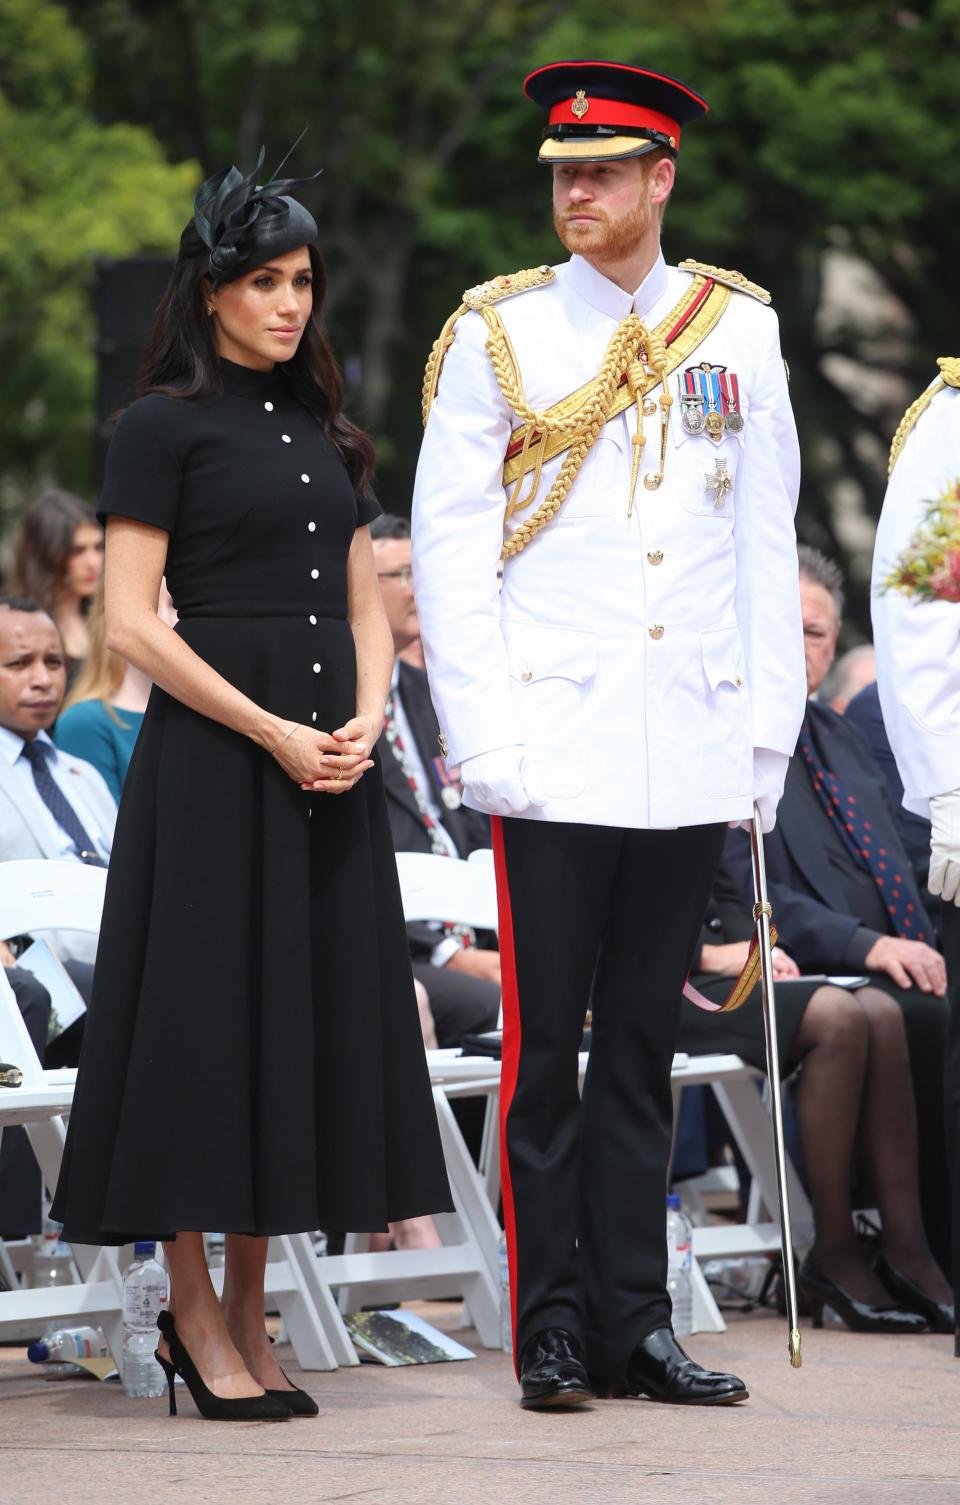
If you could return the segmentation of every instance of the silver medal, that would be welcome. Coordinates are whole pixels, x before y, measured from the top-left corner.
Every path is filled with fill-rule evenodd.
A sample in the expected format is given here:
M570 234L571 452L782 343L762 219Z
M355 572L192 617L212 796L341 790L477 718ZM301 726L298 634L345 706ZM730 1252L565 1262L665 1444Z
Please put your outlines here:
M441 798L444 805L448 810L453 811L459 808L462 803L462 794L459 789L451 785L445 785L441 791Z

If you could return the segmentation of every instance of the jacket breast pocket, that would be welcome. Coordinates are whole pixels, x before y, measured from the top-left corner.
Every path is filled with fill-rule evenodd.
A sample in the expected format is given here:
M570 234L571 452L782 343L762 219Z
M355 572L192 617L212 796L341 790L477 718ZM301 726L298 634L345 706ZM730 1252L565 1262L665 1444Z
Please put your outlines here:
M737 475L742 456L745 428L737 433L725 429L720 441L714 441L704 432L692 434L685 429L675 403L672 424L672 445L684 507L689 513L718 520L732 520L735 514L735 496ZM746 419L745 407L741 414Z
M625 441L622 418L617 417L603 426L587 455L557 516L556 521L597 518L626 513L628 497L630 472L629 459L624 456ZM566 460L566 451L561 461Z
M753 794L752 724L749 688L747 684L743 649L738 628L734 626L700 634L705 706L705 723L702 740L703 780L705 793L711 797L721 799Z
M599 664L597 634L557 626L506 621L501 624L507 651L513 701L519 714L524 740L544 782L545 792L552 798L572 798L583 792L586 783L589 760L582 745L588 726L587 703Z

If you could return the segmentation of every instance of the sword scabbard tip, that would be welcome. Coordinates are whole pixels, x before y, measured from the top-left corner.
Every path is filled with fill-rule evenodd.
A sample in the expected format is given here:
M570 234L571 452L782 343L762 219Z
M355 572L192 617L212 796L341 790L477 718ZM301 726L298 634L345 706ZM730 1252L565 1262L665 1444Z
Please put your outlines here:
M791 1330L789 1337L788 1345L791 1367L798 1369L802 1366L801 1337L799 1329L795 1328Z

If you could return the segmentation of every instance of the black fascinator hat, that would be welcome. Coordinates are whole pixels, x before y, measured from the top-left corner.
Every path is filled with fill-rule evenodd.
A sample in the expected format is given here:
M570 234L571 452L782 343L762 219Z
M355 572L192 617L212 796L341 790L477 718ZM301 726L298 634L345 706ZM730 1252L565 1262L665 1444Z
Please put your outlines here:
M193 225L209 252L209 273L214 286L231 281L276 256L280 256L316 240L318 233L316 221L306 208L290 195L291 190L320 176L319 172L309 177L280 179L275 175L263 186L256 181L266 155L262 146L253 172L245 176L234 165L214 175L202 184L195 198ZM278 168L277 173L289 157L289 151Z

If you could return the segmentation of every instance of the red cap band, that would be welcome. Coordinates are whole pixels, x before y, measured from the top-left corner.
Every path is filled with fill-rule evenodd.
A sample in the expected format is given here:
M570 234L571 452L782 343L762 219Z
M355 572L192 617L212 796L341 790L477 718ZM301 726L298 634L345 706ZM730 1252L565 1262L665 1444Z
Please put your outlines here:
M677 121L666 115L649 108L617 101L586 96L575 96L551 107L549 118L549 125L575 124L632 127L655 131L672 138L675 147L679 147L680 129ZM575 112L573 107L577 100L588 105L588 109Z

